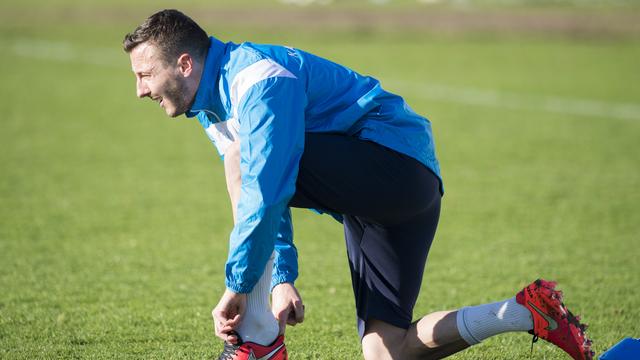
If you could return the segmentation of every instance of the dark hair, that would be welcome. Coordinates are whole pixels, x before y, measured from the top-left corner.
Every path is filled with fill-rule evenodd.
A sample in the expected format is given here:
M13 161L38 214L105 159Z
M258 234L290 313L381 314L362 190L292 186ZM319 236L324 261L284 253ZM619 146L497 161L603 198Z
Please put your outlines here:
M126 35L123 41L123 45L125 52L129 53L140 44L145 42L149 42L157 46L162 54L163 60L167 63L171 62L181 54L187 52L196 59L200 60L204 60L209 46L209 39L205 31L193 20L178 10L172 9L168 9L157 12L148 18L132 32Z

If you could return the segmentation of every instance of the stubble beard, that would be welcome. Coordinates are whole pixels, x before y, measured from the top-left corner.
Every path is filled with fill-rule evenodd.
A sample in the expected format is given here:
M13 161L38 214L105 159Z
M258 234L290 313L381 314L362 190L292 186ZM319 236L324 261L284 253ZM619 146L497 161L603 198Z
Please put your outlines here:
M194 99L187 99L188 91L186 81L177 78L172 81L170 85L167 89L165 94L164 99L169 99L172 104L174 105L174 109L169 113L169 109L165 109L168 115L173 118L181 115L185 113L190 107Z

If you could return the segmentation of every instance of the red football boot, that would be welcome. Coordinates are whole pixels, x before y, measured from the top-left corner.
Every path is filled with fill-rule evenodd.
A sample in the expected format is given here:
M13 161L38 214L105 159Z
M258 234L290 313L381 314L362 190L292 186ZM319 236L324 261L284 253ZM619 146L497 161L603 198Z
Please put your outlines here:
M284 336L280 334L272 344L265 346L250 342L244 342L238 337L238 344L232 344L225 342L223 351L217 360L288 360L288 357L286 347L284 343Z
M592 360L595 354L591 349L591 341L586 336L585 331L587 326L580 323L579 317L573 315L565 306L562 301L562 292L555 289L557 283L538 279L526 287L516 295L516 301L531 311L535 328L531 332L534 336L534 343L539 338L549 341L563 350L576 360Z

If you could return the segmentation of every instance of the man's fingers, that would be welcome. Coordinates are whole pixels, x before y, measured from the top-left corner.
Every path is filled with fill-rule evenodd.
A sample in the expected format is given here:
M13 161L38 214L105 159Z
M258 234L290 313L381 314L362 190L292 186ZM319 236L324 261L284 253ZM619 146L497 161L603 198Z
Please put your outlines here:
M242 319L242 317L240 314L236 314L233 318L229 319L227 319L224 323L226 326L237 327L240 323Z
M237 343L238 337L235 331L242 321L244 312L246 308L246 294L239 294L227 289L221 298L217 306L213 309L212 314L214 321L214 325L216 336L227 342L233 343Z
M277 320L279 325L280 333L280 334L284 334L286 329L286 325L289 323L289 319L292 315L293 309L291 305L289 305L285 307L278 310L274 309L274 316Z
M295 325L302 322L304 319L304 306L298 293L293 284L287 283L282 283L273 288L272 295L272 309L274 317L278 320L281 334L284 334L286 325Z
M296 323L302 323L304 319L304 310L305 310L304 306L301 301L294 301L293 304L293 309L294 319Z
M288 325L295 326L297 323L295 312L292 308L292 311L290 311L286 319L286 322Z
M222 327L220 333L221 333L219 337L223 340L227 342L232 344L236 344L238 340L238 338L237 334L234 329L234 327L230 326L226 326Z
M233 318L229 319L226 311L221 311L214 309L212 312L213 319L216 336L220 337L221 339L226 340L229 335L239 324L241 320L241 316L237 313Z
M294 326L299 323L302 323L304 319L304 304L303 306L301 302L293 302L289 309L292 310L288 313L287 320L287 324Z
M212 311L212 318L214 327L214 331L215 335L223 340L227 337L226 336L222 331L224 327L224 323L226 322L226 317L223 312L218 310L214 308Z
M238 341L238 339L237 334L236 336L235 333L227 336L226 335L226 339L223 339L227 342L232 344L236 344Z
M219 338L223 340L233 344L237 343L238 338L235 332L236 325L232 324L228 321L221 322L214 318L214 323L215 335Z
M234 327L232 326L227 325L223 325L219 328L219 332L222 334L228 335L234 331Z

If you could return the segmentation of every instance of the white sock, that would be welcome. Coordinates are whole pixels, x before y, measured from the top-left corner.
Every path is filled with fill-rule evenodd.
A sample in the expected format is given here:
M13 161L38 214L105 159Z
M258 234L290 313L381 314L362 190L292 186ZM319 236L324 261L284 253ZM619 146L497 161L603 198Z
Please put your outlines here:
M533 329L533 320L530 311L525 307L516 302L515 297L503 301L460 309L457 314L457 324L458 330L462 338L470 345L478 344L483 340L487 338L501 333L513 331L528 331Z
M269 300L272 270L274 255L272 254L260 279L251 292L247 294L247 308L244 317L237 330L238 333L244 342L253 342L262 345L269 345L277 338L279 331L279 326L277 321L271 312Z

